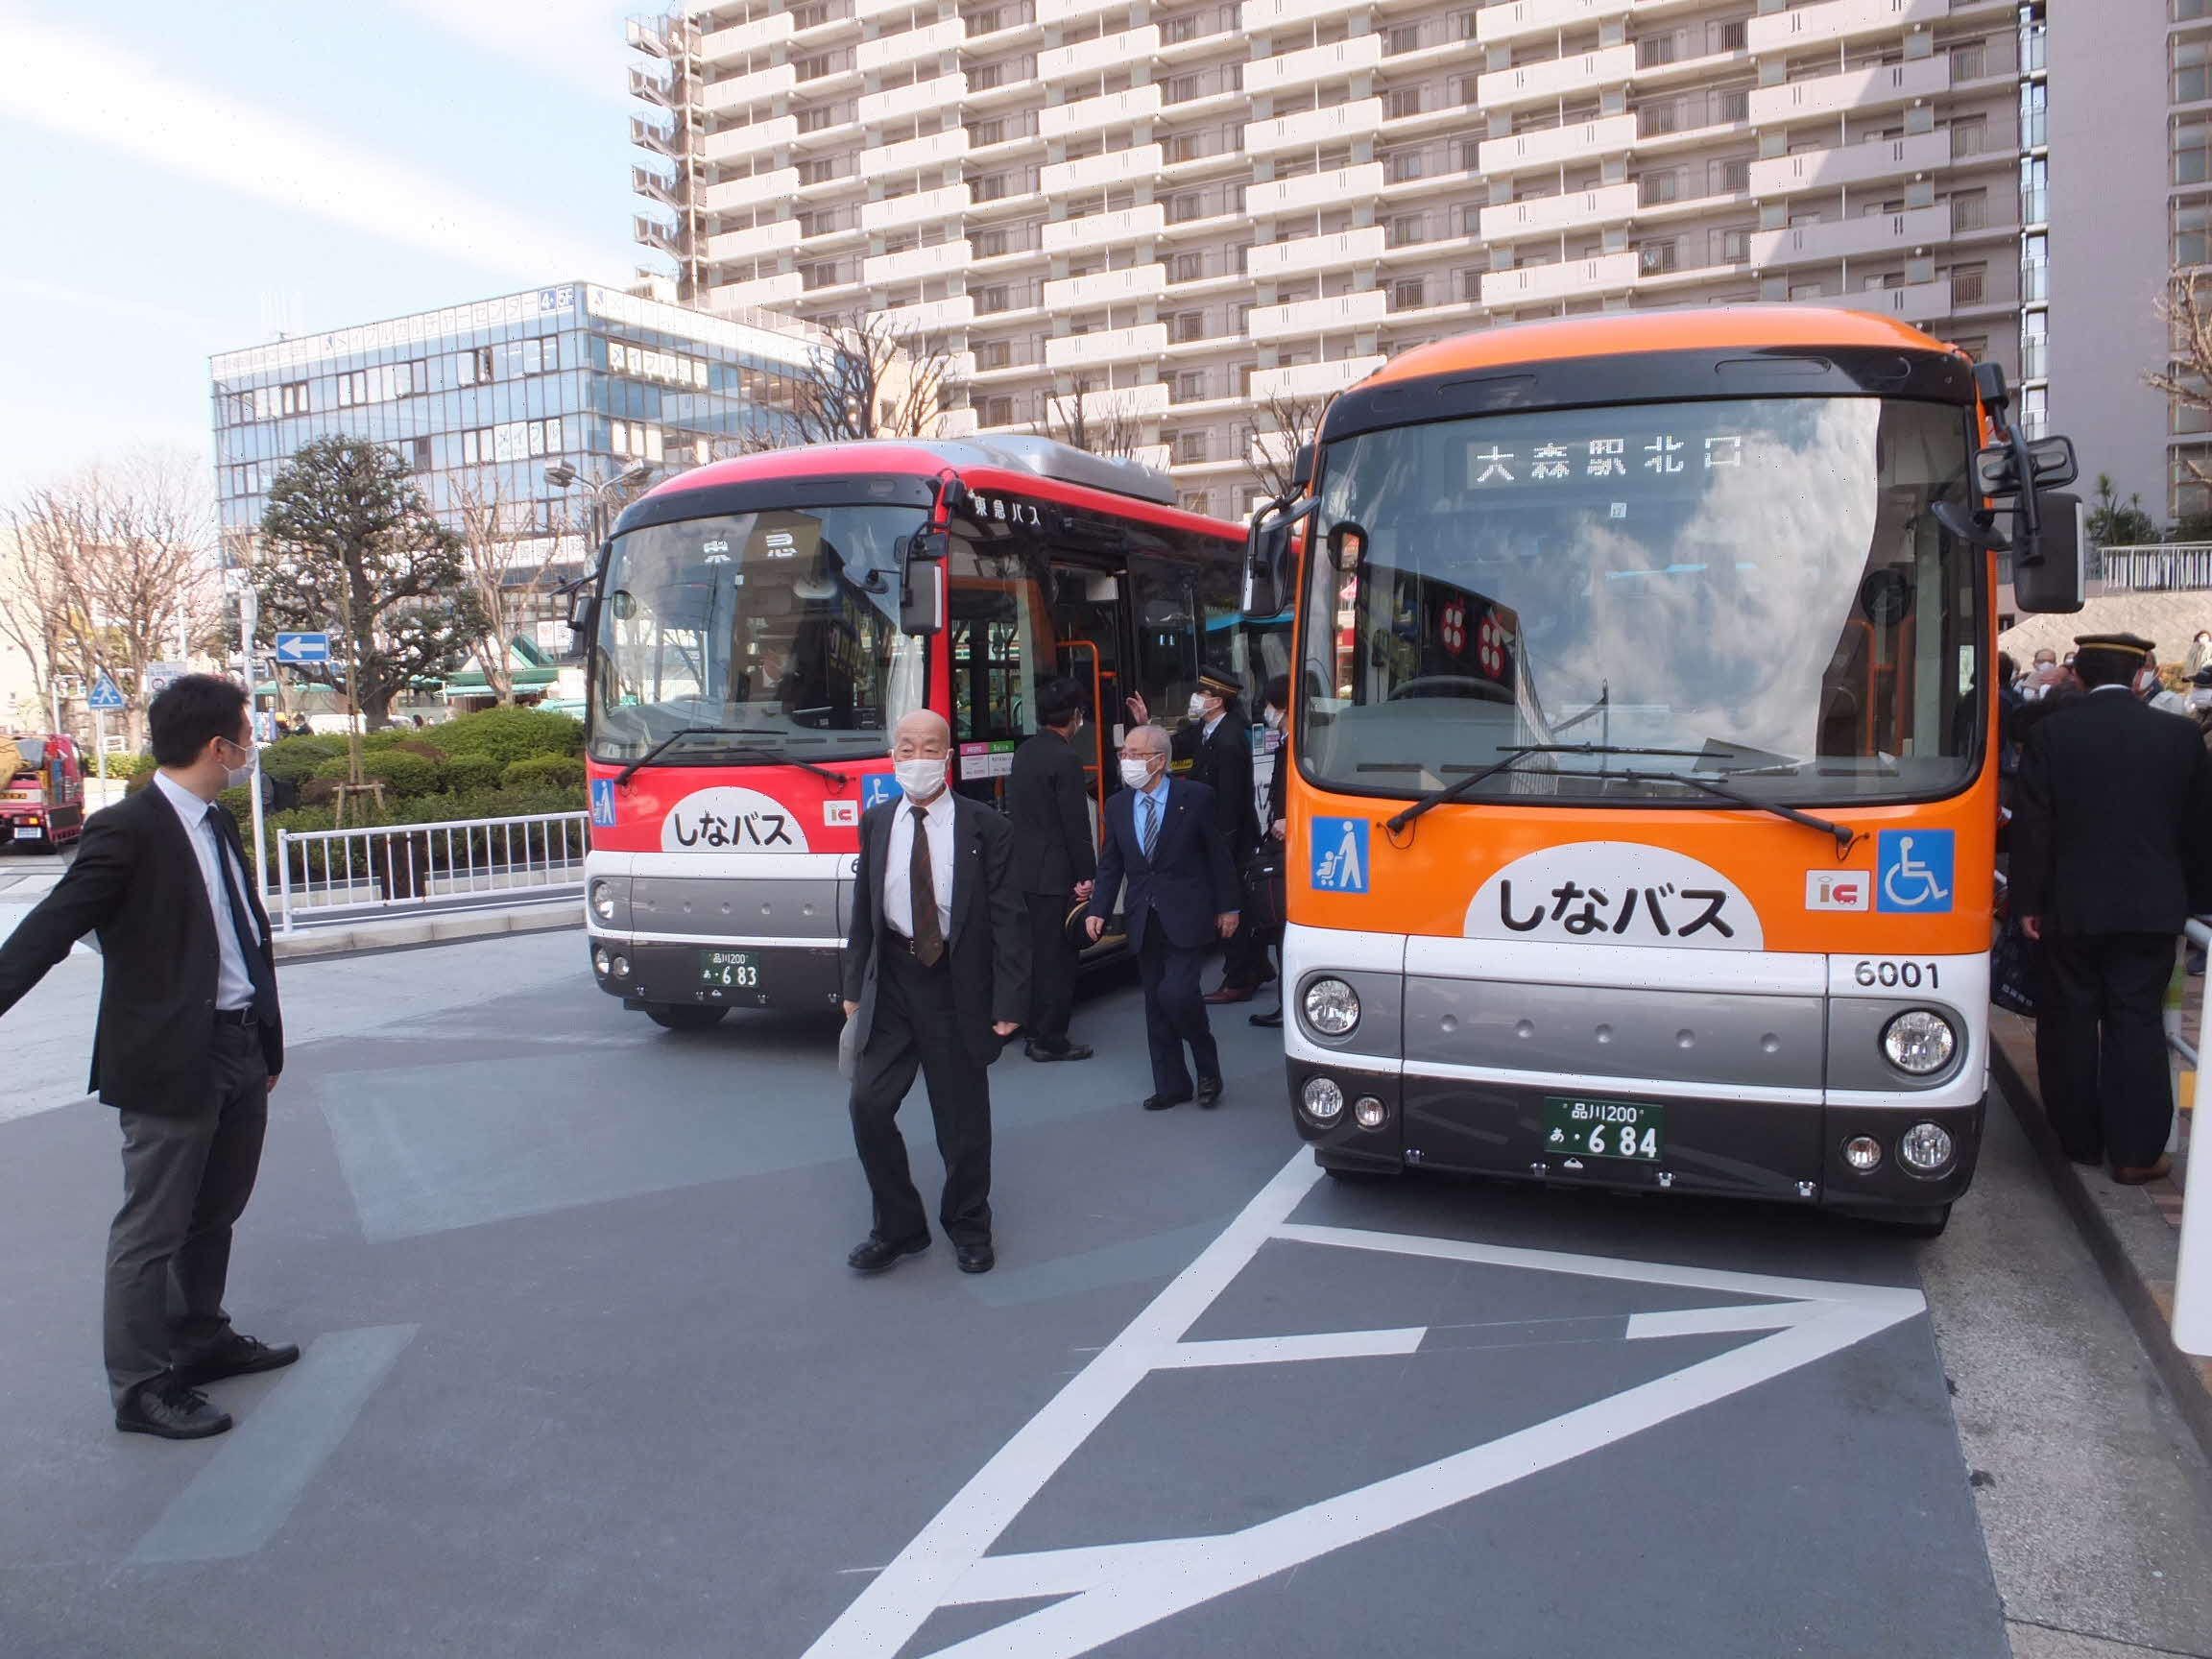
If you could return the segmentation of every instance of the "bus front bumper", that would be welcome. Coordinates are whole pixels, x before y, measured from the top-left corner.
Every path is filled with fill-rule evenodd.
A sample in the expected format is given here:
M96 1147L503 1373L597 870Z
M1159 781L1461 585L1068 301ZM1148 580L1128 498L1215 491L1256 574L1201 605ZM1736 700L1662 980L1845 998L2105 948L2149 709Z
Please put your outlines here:
M627 1008L676 1005L816 1010L839 1005L842 985L842 941L828 940L729 949L706 937L694 943L637 941L619 935L593 933L588 939L596 982L603 991L622 998Z
M1803 1203L1871 1214L1946 1205L1968 1190L1979 1150L1984 1104L1939 1105L1900 1098L1893 1104L1848 1106L1637 1094L1631 1083L1602 1091L1606 1105L1657 1109L1656 1157L1633 1159L1557 1150L1547 1142L1562 1090L1381 1071L1292 1059L1287 1063L1293 1119L1324 1166L1348 1171L1436 1170L1623 1190L1661 1191ZM1910 1167L1899 1145L1907 1132L1926 1122L1950 1136L1951 1157L1926 1174ZM1334 1084L1344 1104L1328 1122L1317 1121L1306 1103L1307 1083L1319 1076ZM1881 1154L1871 1168L1855 1168L1844 1148L1862 1138L1874 1141ZM1355 1105L1379 1102L1383 1118L1372 1128L1356 1121Z

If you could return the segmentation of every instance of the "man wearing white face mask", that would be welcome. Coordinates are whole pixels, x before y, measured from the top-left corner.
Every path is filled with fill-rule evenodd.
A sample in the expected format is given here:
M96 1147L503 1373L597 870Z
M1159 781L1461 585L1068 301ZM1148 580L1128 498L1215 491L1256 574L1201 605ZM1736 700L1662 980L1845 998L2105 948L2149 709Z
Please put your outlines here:
M198 1390L207 1382L292 1363L299 1348L268 1345L233 1330L223 1306L233 1232L256 1181L271 1093L284 1060L269 924L245 871L238 828L216 795L253 780L254 746L245 689L212 675L184 675L153 699L148 719L157 770L150 785L89 818L75 864L0 949L0 1014L15 1003L87 932L99 933L105 966L90 1087L120 1113L125 1197L109 1235L105 1310L105 1357L117 1429L173 1439L197 1439L226 1431L233 1421Z
M853 1061L850 1109L856 1148L873 1195L873 1228L847 1259L855 1271L877 1273L926 1249L931 1237L895 1118L918 1072L925 1077L946 1179L938 1216L963 1272L985 1273L996 1263L990 1210L991 1123L987 1070L1027 1012L1029 936L1025 908L1012 878L1013 830L1002 814L949 790L950 730L941 715L918 709L898 722L892 754L901 794L863 813L844 968L843 1002Z

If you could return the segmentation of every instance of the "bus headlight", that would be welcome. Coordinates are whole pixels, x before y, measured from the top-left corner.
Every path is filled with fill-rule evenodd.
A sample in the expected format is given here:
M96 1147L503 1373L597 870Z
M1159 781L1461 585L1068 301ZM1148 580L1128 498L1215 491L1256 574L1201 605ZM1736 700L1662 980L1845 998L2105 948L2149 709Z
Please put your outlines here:
M1949 1021L1930 1009L1911 1009L1894 1017L1882 1030L1881 1045L1889 1064L1911 1076L1927 1076L1942 1070L1951 1060L1957 1048L1957 1035Z
M1380 1098L1373 1096L1362 1096L1354 1102L1353 1113L1356 1121L1360 1128L1371 1131L1382 1128L1388 1119L1388 1108Z
M1303 997L1304 1016L1309 1025L1321 1034L1334 1037L1349 1034L1358 1026L1361 1013L1359 1000L1354 989L1342 979L1324 977L1308 984Z
M611 972L611 960L609 952L602 947L593 949L592 956L593 966L598 974L605 975Z
M1919 1173L1932 1174L1938 1172L1951 1163L1955 1152L1954 1139L1949 1132L1936 1123L1924 1121L1910 1128L1899 1141L1899 1156L1910 1167Z
M1862 1135L1853 1138L1844 1144L1843 1155L1851 1168L1859 1172L1869 1172L1879 1166L1883 1156L1881 1142L1871 1136Z
M1343 1093L1337 1082L1325 1076L1314 1076L1306 1081L1301 1094L1301 1104L1308 1117L1315 1123L1326 1126L1337 1120L1343 1112L1345 1104Z
M615 913L615 903L612 886L604 880L595 880L589 886L589 907L601 921L612 921Z
M614 977L625 978L630 974L630 964L625 957L617 955L613 958L612 965L612 971Z

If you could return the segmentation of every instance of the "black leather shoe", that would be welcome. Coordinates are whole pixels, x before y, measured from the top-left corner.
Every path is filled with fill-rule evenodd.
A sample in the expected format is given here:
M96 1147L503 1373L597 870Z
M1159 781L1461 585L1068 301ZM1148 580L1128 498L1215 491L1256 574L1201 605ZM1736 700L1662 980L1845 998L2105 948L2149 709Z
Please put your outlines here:
M1196 1088L1196 1100L1201 1109L1212 1109L1217 1106L1223 1092L1222 1080L1218 1077L1199 1078Z
M170 1378L159 1378L132 1389L114 1414L117 1431L144 1433L174 1440L201 1439L220 1434L233 1428L232 1416L213 1407L204 1395Z
M1277 1010L1249 1016L1249 1022L1252 1026L1266 1028L1280 1028L1283 1023L1283 1012L1280 1006Z
M888 1242L872 1234L851 1251L848 1257L848 1265L858 1272L867 1273L880 1272L896 1264L901 1258L921 1254L928 1248L930 1240L926 1235L902 1242Z
M1187 1102L1192 1097L1189 1094L1155 1094L1147 1097L1142 1102L1142 1110L1149 1112L1164 1111Z
M956 1264L961 1272L978 1274L990 1271L995 1266L995 1253L993 1245L988 1241L977 1243L962 1243L955 1246Z
M1087 1060L1093 1056L1094 1048L1085 1045L1068 1044L1056 1048L1042 1046L1034 1041L1025 1046L1025 1057L1036 1062L1068 1062Z
M228 1378L269 1371L291 1365L299 1359L301 1350L295 1344L269 1345L242 1333L230 1332L209 1348L172 1364L172 1376L186 1387L198 1387Z

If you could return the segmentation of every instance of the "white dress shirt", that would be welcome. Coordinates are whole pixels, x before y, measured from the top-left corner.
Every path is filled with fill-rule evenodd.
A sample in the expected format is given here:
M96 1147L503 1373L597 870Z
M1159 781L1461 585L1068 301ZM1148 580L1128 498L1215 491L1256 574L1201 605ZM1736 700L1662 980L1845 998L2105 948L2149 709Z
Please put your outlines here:
M910 938L914 935L910 869L914 827L912 799L901 795L886 848L883 895L884 915L892 930ZM950 941L955 824L954 795L948 785L925 806L933 885L941 935Z
M245 1009L253 1003L254 989L238 936L232 923L228 899L222 887L223 878L216 862L218 830L208 824L213 805L156 770L153 781L179 815L197 858L218 945L219 958L216 1004L224 1010ZM225 846L221 854L238 879L241 896L247 889L238 863Z

